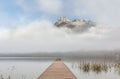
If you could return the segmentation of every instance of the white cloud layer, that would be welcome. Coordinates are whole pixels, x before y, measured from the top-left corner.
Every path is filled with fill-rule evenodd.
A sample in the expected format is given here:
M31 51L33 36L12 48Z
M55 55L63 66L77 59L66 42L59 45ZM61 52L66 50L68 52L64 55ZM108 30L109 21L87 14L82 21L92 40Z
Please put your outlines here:
M120 36L118 35L116 35L120 33L119 30L119 28L108 27L100 25L96 27L91 28L88 32L81 34L67 33L64 29L60 29L53 26L53 25L50 21L44 20L36 20L27 25L23 27L21 27L14 29L1 29L0 32L0 52L36 52L47 52L64 51L68 51L85 50L111 50L118 49L120 48L119 39L120 41Z

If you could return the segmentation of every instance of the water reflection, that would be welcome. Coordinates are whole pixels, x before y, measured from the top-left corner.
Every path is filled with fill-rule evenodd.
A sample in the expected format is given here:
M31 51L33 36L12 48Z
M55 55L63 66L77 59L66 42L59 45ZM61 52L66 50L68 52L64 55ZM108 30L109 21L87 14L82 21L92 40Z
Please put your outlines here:
M37 79L38 76L53 62L51 61L45 61L41 60L37 61L39 60L31 61L26 61L28 60L20 61L22 60L18 61L20 60L14 61L16 60L11 61L13 60L9 61L3 60L4 61L0 61L0 79Z
M120 63L118 62L112 62L100 61L82 60L78 61L80 60L67 60L69 61L64 61L65 63L72 71L78 79L96 79L97 76L97 79L120 79ZM41 60L37 61L36 60L34 61L0 61L0 79L37 79L40 74L54 61L39 61Z

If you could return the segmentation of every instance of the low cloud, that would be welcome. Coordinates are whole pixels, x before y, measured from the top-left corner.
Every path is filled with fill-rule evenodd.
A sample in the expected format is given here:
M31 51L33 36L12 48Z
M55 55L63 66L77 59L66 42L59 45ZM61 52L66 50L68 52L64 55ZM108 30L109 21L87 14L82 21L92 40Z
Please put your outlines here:
M120 48L119 39L120 41L120 36L116 34L118 34L120 33L118 29L119 28L108 27L103 25L99 25L95 27L90 28L89 31L86 32L81 34L81 33L76 34L76 33L69 32L69 33L67 32L63 29L58 28L53 25L50 21L46 20L37 20L30 23L23 27L19 27L15 29L1 29L0 34L0 52L7 52L5 53L12 52L32 52L56 52L65 51L63 52L72 51L91 50L111 50L118 49Z

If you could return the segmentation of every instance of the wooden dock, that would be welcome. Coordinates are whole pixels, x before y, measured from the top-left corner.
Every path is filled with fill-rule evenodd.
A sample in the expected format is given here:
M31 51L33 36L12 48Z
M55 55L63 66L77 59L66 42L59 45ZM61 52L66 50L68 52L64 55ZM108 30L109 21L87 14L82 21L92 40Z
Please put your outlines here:
M63 62L64 61L56 61L52 63L53 64L49 66L38 78L39 79L77 79L75 76Z

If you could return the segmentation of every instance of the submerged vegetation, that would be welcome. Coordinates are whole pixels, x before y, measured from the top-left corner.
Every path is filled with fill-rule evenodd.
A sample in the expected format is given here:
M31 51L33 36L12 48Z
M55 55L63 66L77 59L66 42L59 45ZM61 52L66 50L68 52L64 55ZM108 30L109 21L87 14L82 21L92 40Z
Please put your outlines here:
M91 70L94 72L98 73L102 71L106 71L107 73L108 69L108 66L106 65L98 64L94 64L86 63L82 65L82 70L85 72L89 72Z
M0 75L0 79L13 79L12 76L8 75L9 76L6 76L2 74ZM22 79L26 79L26 75L22 75L21 78Z
M115 71L117 71L120 76L120 63L116 63L118 64L115 64Z
M84 64L82 68L84 72L89 72L90 70L90 64L88 63L86 64Z
M116 71L120 76L120 63L109 64L107 63L95 63L83 62L85 63L81 63L77 66L74 66L75 64L72 65L72 68L77 67L81 70L86 73L90 72L94 72L98 74L102 72L106 72L104 73L110 72L113 67L115 73Z

